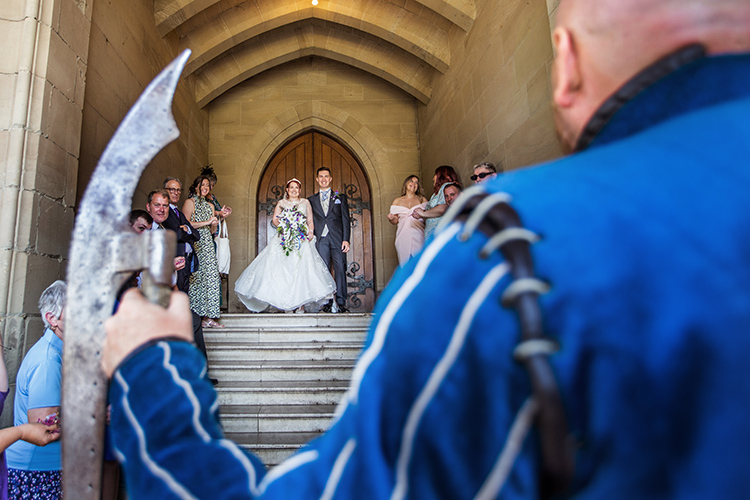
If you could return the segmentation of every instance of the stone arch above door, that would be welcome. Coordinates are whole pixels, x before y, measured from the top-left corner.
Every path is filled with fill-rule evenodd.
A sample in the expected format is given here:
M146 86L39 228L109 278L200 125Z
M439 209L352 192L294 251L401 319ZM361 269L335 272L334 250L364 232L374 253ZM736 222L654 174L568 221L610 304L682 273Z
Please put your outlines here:
M391 162L382 145L373 132L357 119L344 110L320 101L313 101L299 104L278 115L263 126L261 131L255 136L248 147L248 151L259 151L259 155L249 157L245 176L239 179L242 184L250 188L257 188L263 169L273 155L292 138L305 131L315 129L327 134L340 142L353 152L365 170L374 193L385 187L380 172L391 170Z

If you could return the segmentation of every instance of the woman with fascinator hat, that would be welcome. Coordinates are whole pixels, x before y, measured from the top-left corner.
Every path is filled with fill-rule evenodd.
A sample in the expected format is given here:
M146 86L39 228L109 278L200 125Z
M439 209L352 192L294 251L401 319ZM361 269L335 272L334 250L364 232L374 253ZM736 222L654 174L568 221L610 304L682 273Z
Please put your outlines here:
M336 289L335 283L327 267L315 248L312 209L309 200L300 196L301 182L294 178L286 183L284 198L277 202L271 223L276 229L276 236L258 255L235 282L235 293L250 311L259 312L266 310L270 306L286 311L304 312L304 305L312 303L324 303L331 299Z
M214 214L213 205L205 199L210 190L210 181L208 177L201 175L194 180L189 190L189 197L183 204L182 211L193 227L200 234L200 238L194 245L199 264L198 268L190 276L189 294L191 309L198 315L202 317L202 327L207 328L224 327L218 321L220 314L220 279L215 248L212 235L218 224L218 219Z
M205 199L214 206L214 215L221 221L233 213L231 207L221 204L213 193L213 189L217 182L217 176L212 166L209 165L202 168L200 175L209 178L209 192Z

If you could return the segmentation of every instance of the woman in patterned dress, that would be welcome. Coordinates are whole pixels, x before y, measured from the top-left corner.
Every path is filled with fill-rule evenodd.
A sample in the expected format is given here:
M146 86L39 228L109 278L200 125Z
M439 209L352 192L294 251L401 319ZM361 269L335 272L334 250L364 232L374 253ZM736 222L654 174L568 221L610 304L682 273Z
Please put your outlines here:
M205 199L210 190L210 181L208 177L201 175L192 184L189 191L189 197L184 203L182 209L184 214L190 221L193 227L197 229L200 235L200 240L194 244L195 251L198 258L198 270L193 273L190 278L189 296L191 309L202 318L202 325L206 328L223 326L217 322L220 315L220 281L217 258L212 235L218 223L212 204Z

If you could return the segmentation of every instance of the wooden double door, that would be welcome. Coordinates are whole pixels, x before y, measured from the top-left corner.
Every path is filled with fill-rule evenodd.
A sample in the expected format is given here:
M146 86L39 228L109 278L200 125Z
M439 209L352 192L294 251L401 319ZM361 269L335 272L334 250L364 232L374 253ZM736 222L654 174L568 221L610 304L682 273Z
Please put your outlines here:
M257 198L258 221L257 238L259 252L273 239L276 230L270 224L276 202L283 197L286 182L293 178L299 179L302 185L301 196L308 197L317 193L316 170L324 165L330 169L332 178L331 189L346 194L349 206L351 227L350 251L347 255L347 307L354 312L372 312L374 305L374 255L372 241L372 217L370 187L362 167L347 148L334 139L318 132L308 132L291 140L274 155L262 175Z

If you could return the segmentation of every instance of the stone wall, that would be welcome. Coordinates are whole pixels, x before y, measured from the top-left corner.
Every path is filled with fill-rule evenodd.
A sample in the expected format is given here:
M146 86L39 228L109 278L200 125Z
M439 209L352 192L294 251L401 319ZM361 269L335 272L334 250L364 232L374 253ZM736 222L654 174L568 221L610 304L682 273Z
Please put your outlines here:
M237 277L256 255L256 195L262 172L275 152L286 142L304 131L315 129L331 135L349 148L363 165L372 188L373 238L376 266L376 292L382 290L398 264L394 247L395 229L385 218L392 200L400 195L402 181L407 175L419 173L419 157L415 100L404 92L383 80L341 63L313 57L282 65L239 85L210 104L210 128L209 159L220 178L214 191L221 202L232 207L234 211L228 221L232 251L231 291ZM244 311L244 306L230 293L230 312Z
M455 26L451 32L451 64L447 72L435 80L432 100L425 106L419 105L419 134L421 146L421 171L423 180L431 181L435 167L448 163L456 168L464 184L469 185L472 166L481 161L492 161L507 170L555 158L561 154L554 130L550 93L549 73L553 55L550 34L550 17L560 0L510 0L503 2L491 0L477 0L477 20L468 35Z
M0 120L0 218L0 319L11 390L11 396L5 408L12 408L12 396L17 369L24 354L42 334L44 327L37 308L39 295L52 281L65 277L70 235L73 227L82 115L91 13L91 4L81 0L4 0L0 5ZM4 411L0 424L7 425L12 422L12 411Z
M177 55L170 45L159 35L154 24L152 0L99 0L94 3L90 42L89 64L83 117L80 172L78 178L78 200L81 197L100 156L120 122L152 79ZM146 194L156 188L161 188L165 176L174 176L186 181L192 178L201 166L206 165L208 149L208 113L197 106L194 97L194 84L190 78L183 78L178 86L173 105L173 113L181 134L179 138L159 153L144 172L134 197L134 208L145 208Z
M549 19L551 30L554 28L554 23L555 17L560 0L547 0L547 8L549 15Z

